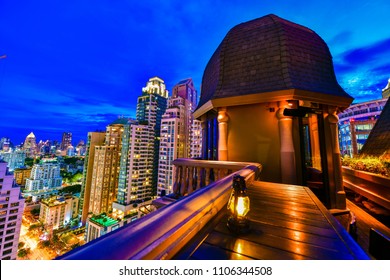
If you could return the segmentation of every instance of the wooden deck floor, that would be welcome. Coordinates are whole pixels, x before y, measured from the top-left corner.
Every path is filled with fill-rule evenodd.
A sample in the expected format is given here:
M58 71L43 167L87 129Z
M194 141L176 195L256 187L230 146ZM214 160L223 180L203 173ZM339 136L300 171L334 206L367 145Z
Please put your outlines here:
M226 226L227 216L225 211L221 211L213 221L195 237L193 241L176 256L177 259L255 259L279 260L300 259L369 259L368 255L362 250L341 225L322 204L309 189L305 187L255 181L247 190L251 200L251 209L249 216L251 223L251 231L245 235L235 236L231 234Z

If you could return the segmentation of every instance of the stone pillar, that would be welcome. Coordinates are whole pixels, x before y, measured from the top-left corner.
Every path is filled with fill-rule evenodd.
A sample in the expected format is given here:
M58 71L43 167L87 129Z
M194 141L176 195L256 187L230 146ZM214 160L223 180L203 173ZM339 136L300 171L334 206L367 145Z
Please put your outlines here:
M284 109L288 106L286 102L281 102L278 111L275 113L279 121L279 127L280 149L280 162L282 179L282 183L291 184L297 184L295 155L295 151L294 147L292 130L293 126L293 118L290 116L283 116Z
M325 118L325 125L328 125L329 130L329 135L324 135L330 138L328 142L331 145L327 149L328 160L329 182L334 184L334 186L330 186L330 190L335 192L335 194L330 193L331 199L331 208L346 209L346 196L343 185L341 159L339 144L338 131L338 123L339 119L336 113L337 107L329 106L328 110L328 114Z
M219 131L218 140L218 160L221 161L227 161L228 159L227 139L228 131L228 116L226 113L226 108L224 107L225 108L220 108L219 107L217 121L218 119L218 133Z

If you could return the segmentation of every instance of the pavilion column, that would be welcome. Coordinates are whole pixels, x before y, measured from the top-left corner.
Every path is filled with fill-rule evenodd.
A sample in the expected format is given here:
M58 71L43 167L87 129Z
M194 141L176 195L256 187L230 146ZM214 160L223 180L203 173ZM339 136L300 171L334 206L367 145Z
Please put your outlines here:
M282 183L291 184L297 184L296 169L295 152L293 140L293 118L290 116L284 116L283 113L285 108L284 103L281 103L277 112L276 111L276 115L279 121L279 127L280 149L280 161L281 169Z
M218 160L221 161L227 161L228 159L227 137L228 133L228 116L226 112L226 107L222 107L224 108L219 108L218 113L218 118L217 116L218 124Z
M208 159L208 152L207 154L208 146L208 136L209 138L207 127L207 121L206 117L203 116L201 120L202 139L202 149L201 158L204 159Z
M346 209L346 196L343 185L341 159L339 144L338 133L338 123L339 119L336 113L336 107L329 106L328 110L328 114L325 118L325 126L328 126L329 138L328 143L331 147L327 147L328 166L329 174L329 182L334 185L330 187L330 191L334 190L334 194L331 193L331 208Z

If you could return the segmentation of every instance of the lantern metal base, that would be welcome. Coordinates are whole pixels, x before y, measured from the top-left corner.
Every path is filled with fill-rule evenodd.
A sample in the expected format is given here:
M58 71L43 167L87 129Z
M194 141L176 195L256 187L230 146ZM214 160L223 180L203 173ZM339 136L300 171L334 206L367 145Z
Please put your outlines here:
M232 233L239 234L244 234L249 232L250 230L250 225L249 220L245 219L241 220L238 220L231 216L232 217L229 217L227 222L227 226Z

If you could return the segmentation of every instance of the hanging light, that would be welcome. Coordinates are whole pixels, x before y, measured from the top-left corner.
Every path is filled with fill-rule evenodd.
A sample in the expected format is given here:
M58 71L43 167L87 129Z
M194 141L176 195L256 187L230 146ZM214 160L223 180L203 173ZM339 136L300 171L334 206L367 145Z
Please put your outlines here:
M230 216L229 216L227 224L228 228L233 232L237 234L244 233L248 232L250 227L249 225L249 221L246 216L250 209L250 201L248 196L246 193L246 189L245 178L236 174L233 178L232 192L228 204L228 208Z

